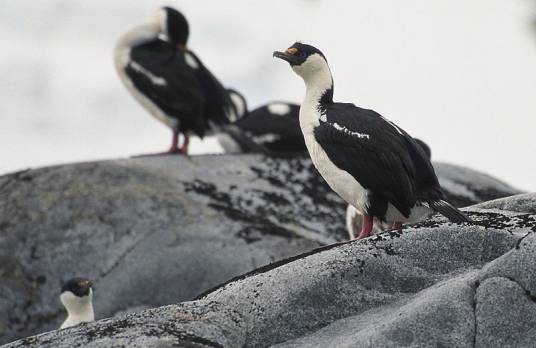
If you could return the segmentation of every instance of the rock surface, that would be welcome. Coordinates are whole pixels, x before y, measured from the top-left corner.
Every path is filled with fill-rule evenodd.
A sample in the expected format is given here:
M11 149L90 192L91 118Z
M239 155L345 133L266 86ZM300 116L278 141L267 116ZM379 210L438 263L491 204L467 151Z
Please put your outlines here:
M521 194L511 197L507 200L503 199L496 199L492 200L476 205L476 207L486 209L494 209L527 213L536 214L536 196L532 193L527 193L525 194Z
M6 348L27 347L268 347L532 347L536 338L535 300L536 288L536 215L524 212L533 208L519 205L517 211L501 211L496 209L470 208L467 212L478 223L472 226L451 224L438 217L400 232L385 233L363 240L334 244L254 270L214 289L195 301L153 309L31 337L9 344ZM504 200L520 200L515 196Z
M345 205L325 184L306 158L268 158L261 156L201 156L188 159L177 157L151 157L61 166L21 172L0 177L0 315L0 343L57 328L65 316L58 295L62 280L81 275L97 279L95 290L95 311L98 318L109 317L117 313L191 300L198 294L231 278L272 262L345 239L344 214ZM448 180L458 177L453 196L473 202L515 194L516 190L498 181L461 167L437 164L448 169Z
M487 201L522 193L522 192L503 182L491 176L471 169L465 168L456 165L434 162L434 168L439 179L440 184L446 193L448 200L457 207L463 207Z
M61 166L17 173L0 178L0 342L57 328L65 314L58 298L62 280L81 275L96 279L94 304L97 318L110 317L116 312L139 306L152 307L189 300L201 292L233 277L273 261L309 250L325 242L334 241L342 215L335 207L343 205L303 160L267 161L259 157L202 156L189 159L154 157ZM296 233L306 234L311 231L310 239L299 237ZM297 191L305 193L299 200Z

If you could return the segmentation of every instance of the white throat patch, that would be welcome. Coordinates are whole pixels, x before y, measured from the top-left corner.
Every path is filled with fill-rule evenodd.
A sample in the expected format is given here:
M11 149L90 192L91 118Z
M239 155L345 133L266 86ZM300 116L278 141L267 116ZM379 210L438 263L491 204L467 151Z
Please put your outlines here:
M91 288L87 296L79 297L68 291L63 292L60 296L61 301L67 311L68 315L66 320L64 322L60 327L61 329L77 325L83 322L89 322L94 321L94 312L93 308L92 299L93 293Z
M328 63L320 54L316 53L309 56L306 61L299 65L292 66L292 69L307 82L308 80L321 78L328 79L330 83L332 82L330 69Z
M319 110L319 103L321 98L329 89L333 88L333 81L329 67L325 59L319 54L313 54L307 58L305 62L298 66L293 66L293 70L304 80L306 88L306 94L303 102L300 108L300 126L304 132L311 131L314 127L319 125L322 116Z

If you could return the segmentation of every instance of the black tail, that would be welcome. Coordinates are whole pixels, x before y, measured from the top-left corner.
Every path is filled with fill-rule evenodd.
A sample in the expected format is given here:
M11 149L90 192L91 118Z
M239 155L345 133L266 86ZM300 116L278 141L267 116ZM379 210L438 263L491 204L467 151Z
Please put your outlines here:
M441 199L437 200L428 202L431 208L440 213L446 217L451 221L457 223L467 222L468 223L472 223L472 220L454 206L444 200Z

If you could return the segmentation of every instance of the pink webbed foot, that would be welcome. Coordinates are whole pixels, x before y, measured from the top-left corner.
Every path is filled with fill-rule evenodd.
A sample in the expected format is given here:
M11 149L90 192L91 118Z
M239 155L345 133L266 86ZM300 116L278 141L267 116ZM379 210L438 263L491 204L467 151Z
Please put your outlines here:
M401 232L402 230L402 223L398 221L397 221L392 224L392 228L393 230L397 230Z
M373 217L367 214L363 214L363 219L362 228L360 234L358 235L356 239L362 239L367 237L371 235L373 227Z
M172 143L170 148L166 154L173 155L187 155L188 153L189 137L187 132L184 132L184 139L183 143L179 148L179 131L174 129L172 139Z

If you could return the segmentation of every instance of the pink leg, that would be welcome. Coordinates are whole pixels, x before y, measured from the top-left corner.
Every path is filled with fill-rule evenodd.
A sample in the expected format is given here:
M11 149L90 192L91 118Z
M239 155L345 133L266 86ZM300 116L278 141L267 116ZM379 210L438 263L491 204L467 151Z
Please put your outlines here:
M188 134L184 132L185 140L181 147L179 147L179 129L175 128L172 135L172 142L170 147L168 151L164 152L157 153L144 155L134 156L135 157L149 157L153 156L172 155L186 155L188 147L189 141Z
M189 136L187 132L185 132L183 133L184 137L184 141L182 145L178 150L180 154L187 155L188 153L189 140Z
M174 128L173 130L172 137L172 143L169 150L168 149L168 153L173 154L181 153L180 152L180 150L178 146L179 132L178 128Z
M402 231L402 223L398 221L395 221L392 226L392 229L395 230Z
M370 236L373 228L373 217L367 214L364 214L363 217L362 229L357 239L362 239L367 237Z

